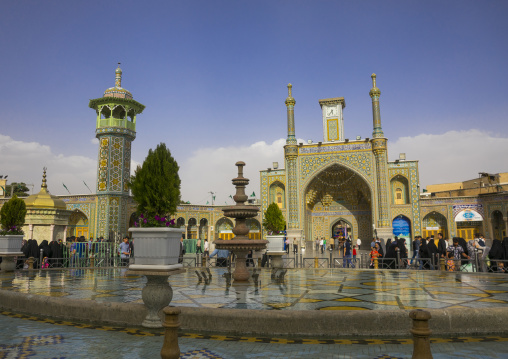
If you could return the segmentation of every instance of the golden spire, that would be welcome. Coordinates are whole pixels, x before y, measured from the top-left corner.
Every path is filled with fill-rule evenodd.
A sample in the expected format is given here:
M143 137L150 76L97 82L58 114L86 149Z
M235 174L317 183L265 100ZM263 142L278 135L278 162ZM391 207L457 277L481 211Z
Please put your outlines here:
M292 96L292 85L290 82L287 86L288 90L288 96L285 102L286 106L292 105L293 106L296 104L295 100Z
M115 72L115 87L121 88L122 71L120 67L120 63L119 61L118 66Z
M372 98L374 96L379 97L381 93L380 89L376 87L376 74L374 73L371 75L372 81L373 86L369 93Z
M43 167L43 177L42 182L41 189L47 189L46 173L47 167Z

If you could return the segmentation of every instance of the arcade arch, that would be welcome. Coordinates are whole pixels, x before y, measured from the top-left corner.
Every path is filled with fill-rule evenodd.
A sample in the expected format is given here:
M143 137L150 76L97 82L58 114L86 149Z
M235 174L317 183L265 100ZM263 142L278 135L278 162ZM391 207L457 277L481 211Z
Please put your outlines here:
M370 187L364 178L353 170L341 164L335 163L323 169L310 179L304 191L305 206L304 211L305 231L304 235L306 239L327 238L333 234L334 228L341 228L334 226L339 223L344 226L348 224L348 232L354 238L372 238L372 193Z
M217 221L215 227L215 231L216 235L215 238L226 239L228 240L233 238L234 235L232 231L233 227L233 223L230 219L226 217L223 217Z
M248 235L249 239L261 239L261 225L259 221L254 218L250 218L246 220L246 224L249 229L249 233Z
M84 236L82 237L88 238L89 234L88 223L88 219L84 213L77 209L74 210L69 219L69 224L67 228L67 236L72 237L72 236L79 237Z
M448 238L448 230L447 221L446 217L442 214L436 211L432 211L426 215L423 219L422 224L423 224L422 229L422 236L425 238L429 237L432 235L436 236L437 239L437 233L442 233L444 238Z
M193 217L188 220L187 230L187 234L186 238L189 239L197 239L198 231L197 222L196 218L193 218Z
M501 240L505 237L507 232L505 223L503 219L503 215L501 211L497 210L496 210L492 212L491 217L491 226L493 234L493 239L497 239Z

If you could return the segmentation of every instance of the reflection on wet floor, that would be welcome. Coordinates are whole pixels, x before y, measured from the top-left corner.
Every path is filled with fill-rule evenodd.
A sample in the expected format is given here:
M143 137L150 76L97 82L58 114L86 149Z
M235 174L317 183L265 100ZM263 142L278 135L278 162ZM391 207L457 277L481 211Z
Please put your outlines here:
M172 305L194 307L282 310L387 310L425 308L463 308L508 307L508 277L496 274L469 273L459 274L434 271L387 271L331 269L289 269L283 282L273 280L269 269L256 270L257 281L252 280L248 285L233 285L228 281L227 268L211 268L209 274L202 268L189 268L186 272L169 278L173 291ZM94 300L101 302L141 302L141 290L145 282L143 276L126 276L126 269L71 269L44 271L22 271L0 274L0 289L47 296ZM199 281L196 270L208 280Z

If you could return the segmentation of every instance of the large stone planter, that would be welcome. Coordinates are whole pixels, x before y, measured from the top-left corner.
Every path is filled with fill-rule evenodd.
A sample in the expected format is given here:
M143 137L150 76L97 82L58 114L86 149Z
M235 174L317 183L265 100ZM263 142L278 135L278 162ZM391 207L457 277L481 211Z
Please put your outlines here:
M0 254L8 254L15 253L16 255L20 253L22 245L23 235L6 235L4 236L0 236Z
M134 243L134 263L128 267L133 270L169 270L183 266L178 263L180 252L180 243L184 229L178 228L167 228L163 227L147 228L142 227L138 228L130 228L128 232L131 232Z
M265 237L268 241L268 243L266 249L267 249L267 253L270 254L270 252L275 252L279 253L280 252L284 252L284 235L270 235Z
M22 256L21 247L22 245L23 235L5 235L0 237L0 257L2 257L2 262L0 265L0 270L7 272L8 271L15 271L15 265L14 256Z

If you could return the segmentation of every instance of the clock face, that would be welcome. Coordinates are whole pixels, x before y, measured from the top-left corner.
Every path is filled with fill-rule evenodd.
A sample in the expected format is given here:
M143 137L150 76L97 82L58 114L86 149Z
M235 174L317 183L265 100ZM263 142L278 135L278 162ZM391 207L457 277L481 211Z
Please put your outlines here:
M327 108L326 113L327 117L337 116L337 109L334 107L329 107L331 108Z

